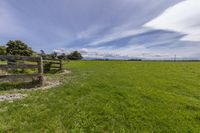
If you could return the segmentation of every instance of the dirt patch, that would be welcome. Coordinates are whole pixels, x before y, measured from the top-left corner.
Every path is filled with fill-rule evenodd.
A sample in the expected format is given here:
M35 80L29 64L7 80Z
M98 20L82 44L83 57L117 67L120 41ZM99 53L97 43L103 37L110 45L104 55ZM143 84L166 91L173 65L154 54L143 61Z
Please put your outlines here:
M27 94L22 94L19 93L15 94L10 94L0 95L0 102L7 101L12 101L20 99L27 97Z
M47 85L40 87L28 89L22 89L25 90L45 90L53 88L60 85L61 84L60 81L59 81L53 80L55 81L46 81L45 85L46 84Z
M63 73L60 74L69 74L73 73L69 70L64 70Z
M46 79L44 76L45 80L45 85L41 87L33 88L27 90L45 90L53 88L58 86L62 84L63 82L62 81L62 77L58 77L56 80L55 77L51 77L51 78L46 77ZM63 72L58 75L64 75L71 74L71 71L67 70L64 70ZM22 90L26 90L28 89L24 89Z
M55 79L55 77L44 77L45 79L45 85L41 87L38 87L26 89L21 89L20 90L18 89L13 91L32 91L41 90L45 90L53 88L58 86L62 84L62 77L59 77ZM9 101L11 102L15 100L22 99L28 96L26 95L28 94L23 94L17 93L15 94L8 94L0 95L0 102L5 101ZM61 74L60 72L60 75L64 75L63 76L71 73L72 72L68 70L64 70Z

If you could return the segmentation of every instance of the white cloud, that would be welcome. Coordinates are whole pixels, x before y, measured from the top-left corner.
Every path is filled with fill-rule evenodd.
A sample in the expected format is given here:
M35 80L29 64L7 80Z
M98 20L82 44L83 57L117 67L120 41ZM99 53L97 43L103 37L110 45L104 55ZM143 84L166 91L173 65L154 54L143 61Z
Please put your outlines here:
M125 30L122 28L118 28L118 31L114 30L114 32L104 36L101 38L96 40L89 44L87 45L92 46L98 46L103 44L109 42L120 39L127 37L136 35L149 31L149 29L148 28L134 29Z
M59 54L66 53L66 49L65 48L62 48L58 49L54 49L53 52L55 52Z
M103 59L107 58L112 59L129 59L133 58L152 59L174 59L174 55L178 56L177 57L177 59L184 59L188 58L192 59L200 59L199 57L200 55L199 48L200 50L200 45L185 45L185 47L170 48L166 48L156 49L158 48L153 49L149 49L145 46L141 44L132 44L125 47L118 48L108 47L110 46L103 47L91 48L71 49L65 49L63 48L54 50L54 52L56 52L60 54L63 53L69 54L70 53L73 51L77 50L82 54L84 58L96 58Z
M179 3L169 8L163 13L159 16L151 21L144 25L145 27L149 27L157 29L169 30L182 33L187 35L181 40L188 41L200 41L200 0L186 0L184 1Z
M98 48L90 48L82 50L79 51L84 51L82 53L85 58L102 58L121 59L139 58L169 58L174 56L168 53L163 51L151 50L147 49L145 46L141 45L137 44L139 45L130 45L125 47L117 48L115 49L106 47Z
M170 49L162 48L164 49L149 49L144 46L140 45L131 45L129 46L116 49L107 49L103 48L99 49L87 49L87 51L82 55L87 58L89 57L98 58L103 58L122 59L138 58L147 59L174 59L174 55L178 56L177 57L177 59L184 59L188 58L193 59L191 58L198 59L199 59L200 53L198 49L200 48L199 45L194 45L189 47L185 47L172 49L168 48Z

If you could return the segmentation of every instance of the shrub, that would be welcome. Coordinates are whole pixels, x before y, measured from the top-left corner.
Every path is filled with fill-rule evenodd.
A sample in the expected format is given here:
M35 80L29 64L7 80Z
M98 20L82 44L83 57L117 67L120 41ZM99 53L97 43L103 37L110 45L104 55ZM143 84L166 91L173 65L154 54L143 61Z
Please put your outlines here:
M67 56L69 58L67 59L74 60L81 60L83 58L80 52L76 51L75 51L71 53Z

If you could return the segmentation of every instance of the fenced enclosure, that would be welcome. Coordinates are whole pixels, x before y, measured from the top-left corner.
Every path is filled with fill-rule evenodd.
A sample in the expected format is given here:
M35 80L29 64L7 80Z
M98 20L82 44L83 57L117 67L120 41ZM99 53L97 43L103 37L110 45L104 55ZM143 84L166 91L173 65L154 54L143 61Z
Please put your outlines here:
M43 59L44 65L44 72L47 72L53 70L62 71L63 69L63 61L58 59L45 59L44 61Z
M0 60L6 62L0 65L0 70L10 71L20 69L37 69L37 72L29 74L16 74L10 73L12 74L5 73L7 74L1 74L0 77L1 82L4 81L8 81L12 80L21 79L25 80L27 78L35 78L37 79L40 86L42 86L44 84L43 71L43 61L42 57L35 57L17 56L8 56L0 55Z

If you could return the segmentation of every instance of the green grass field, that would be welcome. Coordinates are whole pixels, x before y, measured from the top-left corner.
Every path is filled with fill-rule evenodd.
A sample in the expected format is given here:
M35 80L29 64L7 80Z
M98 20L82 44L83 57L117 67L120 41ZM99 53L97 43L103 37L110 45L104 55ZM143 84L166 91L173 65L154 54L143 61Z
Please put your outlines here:
M35 132L95 132L101 132L132 133L136 132L141 133L160 133L158 132L167 133L200 133L200 63L162 62L136 62L114 61L78 61L76 62L71 62L65 65L66 68L71 70L73 73L67 76L63 79L64 85L49 90L41 91L25 91L29 96L22 100L14 101L13 103L5 102L0 102L0 132Z

